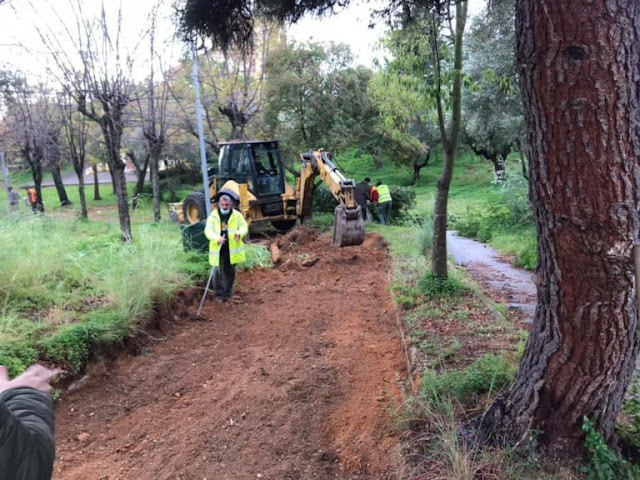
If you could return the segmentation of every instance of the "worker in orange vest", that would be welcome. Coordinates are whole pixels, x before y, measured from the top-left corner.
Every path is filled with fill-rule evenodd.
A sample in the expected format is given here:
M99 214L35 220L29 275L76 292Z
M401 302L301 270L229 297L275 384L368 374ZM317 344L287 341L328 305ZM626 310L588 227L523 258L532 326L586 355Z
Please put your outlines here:
M34 187L29 187L27 190L27 197L33 211L36 212L37 210L37 195L36 191Z

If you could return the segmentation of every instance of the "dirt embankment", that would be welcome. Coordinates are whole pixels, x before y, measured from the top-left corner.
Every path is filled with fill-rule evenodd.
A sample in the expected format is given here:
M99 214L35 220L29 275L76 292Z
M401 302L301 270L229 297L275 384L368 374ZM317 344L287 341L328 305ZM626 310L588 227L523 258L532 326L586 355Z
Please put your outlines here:
M237 280L238 300L220 305L209 300L204 309L205 321L194 321L198 301L190 301L182 311L172 312L179 324L167 338L137 355L95 365L81 386L65 396L57 407L57 459L53 480L272 479L396 479L401 468L400 439L389 414L401 403L399 384L406 374L403 353L395 326L387 285L388 255L380 236L369 236L363 246L341 249L331 246L328 238L303 227L278 240L283 256L278 268L239 273Z

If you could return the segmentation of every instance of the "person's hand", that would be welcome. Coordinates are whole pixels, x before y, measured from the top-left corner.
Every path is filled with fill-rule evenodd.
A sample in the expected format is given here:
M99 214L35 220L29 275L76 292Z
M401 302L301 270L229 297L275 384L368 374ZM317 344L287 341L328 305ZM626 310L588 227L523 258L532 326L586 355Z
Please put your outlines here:
M226 238L222 236L218 237L218 243L221 245L225 243L226 242Z
M34 364L20 375L12 380L9 379L8 371L6 367L0 365L0 392L13 388L20 387L30 387L42 391L46 393L50 392L52 388L50 384L54 377L61 373L61 370L52 370L38 364Z
M241 235L239 234L235 234L234 236L234 240L239 241L241 239Z

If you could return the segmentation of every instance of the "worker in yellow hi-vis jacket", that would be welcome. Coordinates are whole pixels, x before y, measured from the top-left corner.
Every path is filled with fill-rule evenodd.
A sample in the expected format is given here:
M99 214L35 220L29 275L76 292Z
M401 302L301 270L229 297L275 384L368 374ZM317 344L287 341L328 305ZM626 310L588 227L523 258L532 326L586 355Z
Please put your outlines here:
M235 265L246 260L245 249L243 241L248 232L247 222L239 211L232 208L232 200L229 195L223 194L218 197L217 207L208 217L204 231L205 235L210 241L209 261L213 268L213 281L216 300L221 303L231 298L235 274Z

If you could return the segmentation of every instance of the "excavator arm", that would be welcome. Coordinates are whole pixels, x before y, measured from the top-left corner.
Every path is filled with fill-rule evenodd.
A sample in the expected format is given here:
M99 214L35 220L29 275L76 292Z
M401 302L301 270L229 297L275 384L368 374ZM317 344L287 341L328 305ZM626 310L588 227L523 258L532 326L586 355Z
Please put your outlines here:
M362 244L364 240L364 225L360 206L356 203L354 194L355 182L351 179L346 178L342 172L332 163L325 151L318 150L301 154L301 163L300 176L297 181L297 189L299 193L298 216L302 219L310 217L312 210L314 183L315 178L319 176L338 202L334 212L333 244L342 247Z

